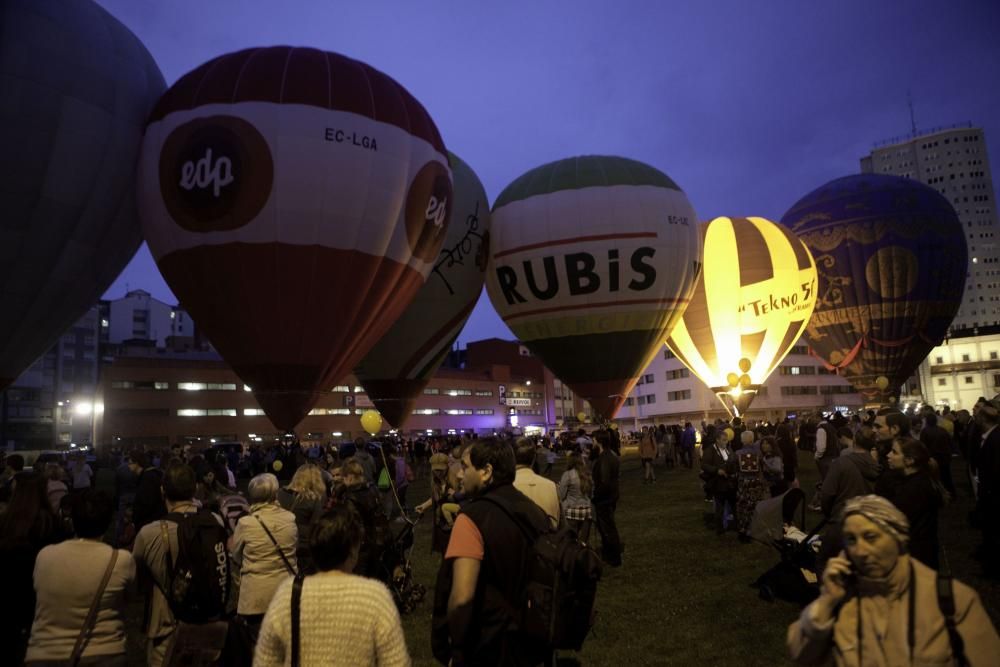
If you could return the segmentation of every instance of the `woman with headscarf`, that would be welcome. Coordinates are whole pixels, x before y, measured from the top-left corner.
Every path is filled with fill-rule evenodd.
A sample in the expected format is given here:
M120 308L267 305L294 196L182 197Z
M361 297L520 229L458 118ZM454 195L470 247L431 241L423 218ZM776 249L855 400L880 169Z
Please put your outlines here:
M824 571L819 597L801 612L800 618L789 627L787 641L792 660L800 664L821 664L832 654L837 667L888 667L894 665L968 665L972 667L995 665L1000 651L1000 640L976 592L962 583L949 580L951 595L939 597L937 573L908 555L909 527L906 516L884 497L869 495L848 499L837 517L843 536L844 551L829 560ZM949 622L942 609L950 599L955 609Z

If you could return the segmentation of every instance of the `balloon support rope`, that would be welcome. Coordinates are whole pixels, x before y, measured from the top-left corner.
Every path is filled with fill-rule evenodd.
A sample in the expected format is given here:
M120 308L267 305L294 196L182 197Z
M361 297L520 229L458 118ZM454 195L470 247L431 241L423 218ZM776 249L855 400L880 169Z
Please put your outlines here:
M392 479L390 485L391 490L397 506L400 510L400 516L408 523L412 526L416 526L416 522L410 519L406 514L405 509L400 502L396 488L395 471L394 469L392 472ZM384 446L380 444L379 449L384 468L388 471L388 463L385 455Z

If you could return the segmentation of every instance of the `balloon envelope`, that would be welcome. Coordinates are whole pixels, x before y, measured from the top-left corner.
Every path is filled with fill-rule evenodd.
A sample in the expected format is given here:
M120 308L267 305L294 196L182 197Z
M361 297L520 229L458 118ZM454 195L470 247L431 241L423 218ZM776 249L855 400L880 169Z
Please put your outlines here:
M508 186L494 203L491 256L486 285L492 304L513 332L547 367L607 420L613 417L686 306L698 271L699 238L694 210L683 191L665 174L643 163L619 157L587 156L553 162L528 172Z
M435 262L451 216L451 179L445 147L429 114L404 88L383 73L344 56L306 48L274 47L250 49L220 56L184 76L168 90L154 110L143 147L139 187L143 227L152 252L166 281L216 348L252 390L275 427L292 430L320 397L350 371L413 299Z
M934 189L911 179L889 175L863 174L837 179L804 196L783 216L782 222L796 232L813 253L819 269L818 303L805 334L811 348L831 369L837 369L867 400L884 402L899 396L900 388L934 346L943 339L960 305L969 263L963 227L950 203ZM882 375L889 380L883 388L877 379Z
M450 154L454 194L453 218L443 245L427 281L405 311L358 365L355 374L380 413L394 427L401 428L427 384L438 368L467 321L482 291L488 255L490 220L489 204L482 184L471 168L454 154Z
M100 298L138 249L142 239L135 202L135 167L147 115L166 85L153 59L134 34L95 3L85 0L62 2L50 0L8 0L0 5L0 96L3 118L0 128L0 386L2 390L39 357L75 321Z
M816 266L806 246L788 230L761 217L735 218L719 217L703 226L705 236L703 268L689 306L666 342L673 353L716 394L733 416L744 415L759 387L779 364L802 334L816 303Z

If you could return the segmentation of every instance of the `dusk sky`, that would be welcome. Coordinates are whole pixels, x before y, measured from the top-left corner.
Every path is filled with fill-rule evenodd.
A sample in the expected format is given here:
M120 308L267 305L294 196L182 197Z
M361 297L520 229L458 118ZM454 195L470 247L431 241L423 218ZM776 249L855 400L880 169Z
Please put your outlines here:
M919 130L969 121L986 131L990 158L1000 156L1000 3L996 0L881 2L846 0L831 2L716 0L709 2L514 1L500 2L371 2L238 0L97 0L144 42L170 85L188 71L218 55L248 47L286 44L331 50L367 62L400 82L430 111L447 145L478 173L491 201L517 176L548 161L584 154L612 154L643 161L667 173L686 191L701 220L721 215L758 215L777 220L800 196L831 179L859 171L859 160L877 142L910 132L909 92ZM144 246L105 296L118 299L128 288L144 288L163 301L176 302ZM460 338L461 343L493 336L514 337L493 311L485 292Z

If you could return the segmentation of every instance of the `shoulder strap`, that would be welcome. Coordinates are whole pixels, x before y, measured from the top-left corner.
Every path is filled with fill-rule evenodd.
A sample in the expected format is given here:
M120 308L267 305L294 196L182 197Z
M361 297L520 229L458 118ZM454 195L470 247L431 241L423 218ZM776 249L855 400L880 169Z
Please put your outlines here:
M955 617L955 603L952 576L938 573L936 589L939 607L944 618L951 645L953 656L958 667L965 667L969 664L964 651L964 641L957 629Z
M100 601L108 584L117 560L117 549L112 547L111 557L98 588L87 615L84 625L77 638L69 660L69 665L75 667L78 663L82 655L88 636L94 625Z
M300 663L300 614L302 589L304 580L302 575L296 575L293 584L291 602L291 667L299 667Z
M495 494L487 494L477 499L485 501L501 509L507 517L517 525L528 542L532 543L541 532L539 528L534 526L523 517L512 511L507 502L495 496Z
M168 580L172 579L174 575L175 564L174 564L170 546L169 534L166 520L164 519L159 520L161 534L161 538L166 557L167 573Z
M256 519L263 529L274 546L278 554L281 558L286 568L292 576L297 576L297 572L293 566L292 566L271 532L259 517L255 514L251 515Z

